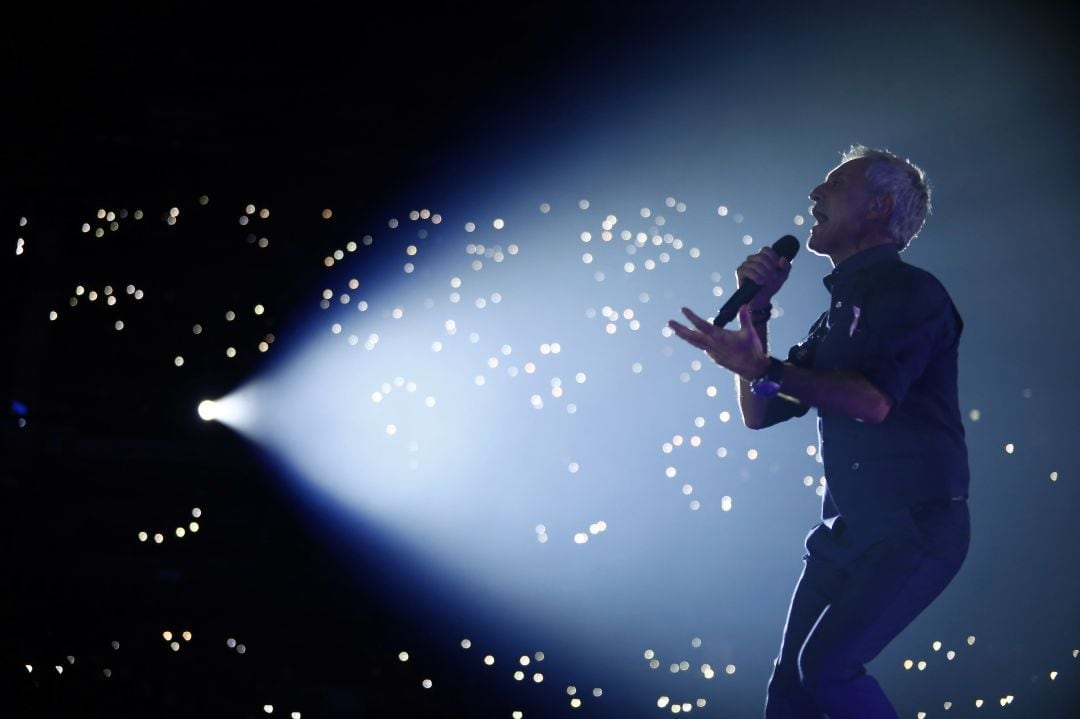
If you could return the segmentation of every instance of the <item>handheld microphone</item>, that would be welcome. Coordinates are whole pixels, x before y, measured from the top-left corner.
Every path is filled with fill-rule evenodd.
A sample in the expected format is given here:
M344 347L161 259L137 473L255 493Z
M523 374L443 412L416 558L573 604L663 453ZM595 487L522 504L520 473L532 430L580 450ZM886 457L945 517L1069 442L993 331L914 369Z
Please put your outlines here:
M755 282L747 279L722 307L713 322L714 326L722 327L729 323L738 313L740 307L749 302L762 288ZM798 252L800 244L798 239L791 235L784 235L772 245L772 249L782 257L791 261Z

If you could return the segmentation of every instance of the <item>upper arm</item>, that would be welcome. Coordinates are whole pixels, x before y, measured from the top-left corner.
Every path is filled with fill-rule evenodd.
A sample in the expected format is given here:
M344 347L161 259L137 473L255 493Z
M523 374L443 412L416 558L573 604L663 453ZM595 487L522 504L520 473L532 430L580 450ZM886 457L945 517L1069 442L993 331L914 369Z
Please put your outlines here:
M954 341L959 328L952 302L942 286L930 275L921 273L907 276L897 283L869 297L864 308L864 345L855 369L884 395L885 414L905 399L910 389L925 373L931 362Z

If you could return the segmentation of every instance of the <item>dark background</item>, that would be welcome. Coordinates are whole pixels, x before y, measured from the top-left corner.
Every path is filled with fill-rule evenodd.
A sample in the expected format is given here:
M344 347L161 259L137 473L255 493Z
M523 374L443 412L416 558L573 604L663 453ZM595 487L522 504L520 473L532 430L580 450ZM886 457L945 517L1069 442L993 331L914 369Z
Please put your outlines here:
M205 426L192 411L195 398L223 395L261 365L252 351L231 362L191 345L190 318L205 317L206 334L227 331L218 308L267 288L278 308L308 300L328 242L310 220L326 206L360 225L470 151L486 152L523 98L551 87L572 67L616 60L620 41L603 30L613 16L628 29L679 22L660 8L528 3L285 7L171 3L101 7L21 6L3 28L5 236L26 238L28 254L5 262L5 396L28 407L25 428L5 405L3 467L5 572L3 693L17 716L256 716L268 696L279 696L278 714L300 707L306 716L510 716L499 689L428 650L427 665L439 668L437 697L419 688L420 675L396 660L402 646L424 646L408 590L393 590L380 572L377 539L345 570L323 537L315 536L266 462L239 437ZM126 277L137 277L148 298L123 316L139 333L116 333L104 307L79 306L86 313L54 333L42 320L81 278L110 278L120 298ZM222 235L246 202L273 208L271 252L256 252L243 231ZM103 243L77 232L100 208L146 210L144 227L129 220ZM134 526L165 530L188 523L193 507L204 507L200 534L158 545L134 541ZM238 319L228 330L254 340L269 332L289 334L288 316ZM159 220L170 206L194 207L203 193L213 200L173 232ZM175 654L160 634L192 628L194 641ZM226 635L247 644L243 657L223 646ZM169 358L182 351L192 371L177 371Z

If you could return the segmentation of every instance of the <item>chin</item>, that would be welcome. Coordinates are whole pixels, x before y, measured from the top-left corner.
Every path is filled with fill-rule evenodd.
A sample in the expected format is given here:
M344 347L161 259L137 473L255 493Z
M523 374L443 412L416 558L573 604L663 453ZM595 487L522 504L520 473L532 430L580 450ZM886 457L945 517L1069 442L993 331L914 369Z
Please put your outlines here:
M824 239L819 230L816 229L820 226L814 226L811 231L806 243L806 246L809 251L817 255L825 255L828 253L822 247L827 244Z

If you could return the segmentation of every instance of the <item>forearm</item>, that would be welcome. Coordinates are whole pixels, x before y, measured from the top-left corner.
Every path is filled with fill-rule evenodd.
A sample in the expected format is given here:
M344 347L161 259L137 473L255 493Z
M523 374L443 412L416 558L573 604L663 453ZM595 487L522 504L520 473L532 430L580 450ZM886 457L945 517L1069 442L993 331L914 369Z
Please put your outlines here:
M862 421L881 423L891 410L891 400L866 378L852 371L810 369L786 363L780 393L771 397L759 397L750 390L751 378L735 374L736 391L744 423L748 428L759 429L803 413L794 406L815 407L824 413L852 417ZM754 329L761 341L766 355L768 355L767 323L754 324ZM774 403L790 403L791 407L783 406L769 407Z
M848 370L825 370L805 368L786 363L780 394L818 409L823 414L846 416L872 423L881 423L891 410L892 400L862 375Z
M763 428L766 424L767 409L771 398L757 396L750 391L750 381L735 373L736 392L744 424L750 428ZM767 323L754 324L754 329L758 335L766 356L768 353L768 338Z

